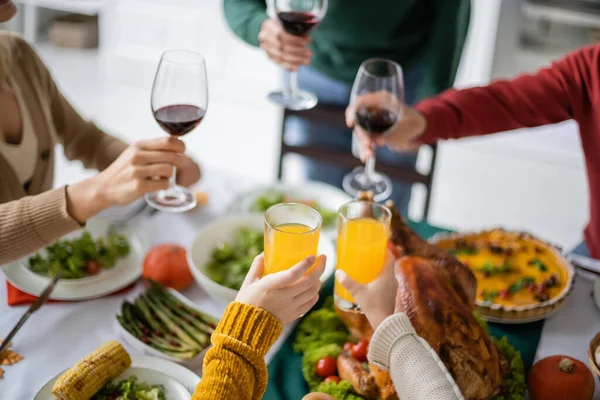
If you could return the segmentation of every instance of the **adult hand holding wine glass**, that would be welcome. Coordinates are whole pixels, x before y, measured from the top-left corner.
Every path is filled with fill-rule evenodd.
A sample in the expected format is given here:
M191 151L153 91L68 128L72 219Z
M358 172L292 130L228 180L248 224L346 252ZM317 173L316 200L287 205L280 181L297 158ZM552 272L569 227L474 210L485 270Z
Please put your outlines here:
M268 97L271 101L289 109L298 110L307 110L316 106L318 100L315 94L303 91L298 88L297 70L299 66L309 63L311 54L307 47L310 42L309 33L320 24L325 15L327 7L327 0L274 0L276 14L279 20L279 24L272 20L267 20L263 23L259 37L259 41L269 56L289 71L289 84L286 89L270 93Z
M183 50L171 50L163 53L156 74L151 97L151 105L154 116L160 127L171 136L180 137L190 132L199 125L205 115L208 104L208 86L205 61L203 56L195 52ZM170 183L168 188L150 193L145 196L147 202L153 207L161 211L176 212L183 212L194 208L197 203L196 198L190 190L177 185L176 169L173 165L173 171L170 177Z
M364 162L375 155L374 148L385 146L396 152L408 152L417 151L421 144L418 139L423 135L427 126L427 122L424 116L420 112L413 108L402 104L402 118L384 135L372 135L365 131L355 120L356 106L350 105L346 110L346 122L348 127L353 128L359 145L360 159ZM368 94L364 101L367 102L376 101L375 97Z
M384 59L369 59L362 63L355 79L351 94L350 105L346 113L348 125L355 128L355 139L362 139L363 147L372 146L372 142L387 135L402 118L404 93L402 69L397 63ZM351 195L355 197L360 191L372 191L376 201L386 200L392 194L392 183L388 177L375 171L375 154L371 151L364 167L358 167L344 177L343 184L344 189ZM371 139L365 139L366 135Z

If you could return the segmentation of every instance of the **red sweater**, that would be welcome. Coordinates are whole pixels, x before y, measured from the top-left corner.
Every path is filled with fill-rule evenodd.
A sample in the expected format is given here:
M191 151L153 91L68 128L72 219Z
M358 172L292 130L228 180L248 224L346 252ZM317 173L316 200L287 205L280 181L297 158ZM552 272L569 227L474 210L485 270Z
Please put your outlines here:
M486 87L478 87L461 90L449 90L436 97L420 102L416 108L427 118L428 126L421 140L425 143L434 142L438 139L452 139L557 123L566 120L573 119L578 123L586 164L590 197L590 220L585 232L585 239L592 257L600 259L600 43L582 48L569 54L560 60L532 75L522 75L513 80L495 82Z

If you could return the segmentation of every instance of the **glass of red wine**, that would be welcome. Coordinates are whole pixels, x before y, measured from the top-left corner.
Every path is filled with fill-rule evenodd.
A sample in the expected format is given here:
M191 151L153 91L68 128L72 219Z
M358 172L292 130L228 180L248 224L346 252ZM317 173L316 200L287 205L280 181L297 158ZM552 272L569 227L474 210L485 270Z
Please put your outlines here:
M320 24L325 15L327 7L327 0L275 0L274 3L276 14L284 29L287 33L297 36L306 36L316 27ZM286 108L294 110L307 110L315 107L318 101L317 96L312 93L300 90L298 87L297 71L289 71L289 84L284 90L268 93L269 100Z
M402 117L402 108L404 96L403 75L401 67L395 62L384 59L369 59L362 63L355 79L351 95L350 103L355 111L355 129L359 129L365 133L372 136L385 135ZM392 192L392 184L388 176L375 172L375 157L370 157L367 161L365 167L358 167L344 177L343 182L343 188L351 195L355 197L360 191L373 191L376 202L388 199ZM353 141L353 153L357 154L356 137Z
M184 50L171 50L163 53L156 73L151 96L151 106L154 117L161 128L170 135L180 137L190 132L197 127L204 117L208 106L208 85L205 59L202 55L195 52ZM150 193L145 196L146 201L153 207L161 211L174 212L183 212L196 207L197 201L193 193L189 190L176 184L176 171L174 166L174 170L170 180L170 185L168 189Z

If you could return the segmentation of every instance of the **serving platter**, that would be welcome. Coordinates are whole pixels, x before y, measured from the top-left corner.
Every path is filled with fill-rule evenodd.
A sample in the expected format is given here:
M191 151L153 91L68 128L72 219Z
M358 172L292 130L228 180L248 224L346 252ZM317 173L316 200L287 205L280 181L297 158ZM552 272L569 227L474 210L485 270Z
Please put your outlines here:
M147 237L142 232L131 226L119 226L117 231L128 240L130 247L130 253L126 258L119 260L112 269L102 271L94 276L70 280L59 280L55 288L49 298L55 300L72 301L96 298L115 292L128 286L137 280L142 275L142 262L149 243ZM8 281L19 290L35 296L39 296L52 279L32 272L28 267L28 260L34 253L15 262L4 265L3 270ZM95 238L106 235L111 225L109 220L102 216L98 216L88 221L85 229ZM63 239L70 239L80 236L85 230L81 229L64 236Z
M189 400L196 387L200 380L200 377L188 369L180 365L164 359L155 357L132 355L131 358L132 362L131 366L113 381L125 379L133 375L137 376L139 382L146 382L150 384L156 384L163 385L166 391L167 398L170 400ZM33 400L53 400L52 387L64 370L45 384L35 396Z

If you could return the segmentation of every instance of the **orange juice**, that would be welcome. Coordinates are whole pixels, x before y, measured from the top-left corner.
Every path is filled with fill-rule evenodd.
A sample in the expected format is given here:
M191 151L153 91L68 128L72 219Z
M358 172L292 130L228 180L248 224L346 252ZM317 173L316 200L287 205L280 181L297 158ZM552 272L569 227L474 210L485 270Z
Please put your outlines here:
M339 228L337 248L337 268L342 270L357 282L364 284L369 283L377 277L384 265L386 254L388 235L387 225L378 220L366 218L357 218L344 221ZM354 300L350 293L336 281L335 286L335 295L339 298L350 303L354 304Z
M273 228L266 226L265 231L264 246L265 264L264 275L286 270L311 255L316 256L319 241L320 231L320 227L313 230L308 226L301 224L289 223L275 226Z

